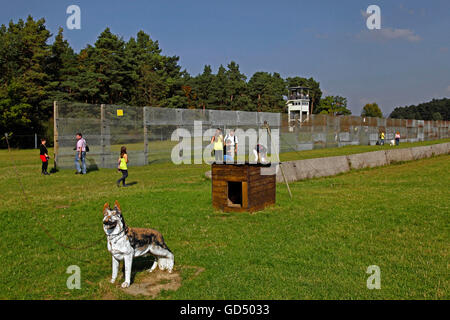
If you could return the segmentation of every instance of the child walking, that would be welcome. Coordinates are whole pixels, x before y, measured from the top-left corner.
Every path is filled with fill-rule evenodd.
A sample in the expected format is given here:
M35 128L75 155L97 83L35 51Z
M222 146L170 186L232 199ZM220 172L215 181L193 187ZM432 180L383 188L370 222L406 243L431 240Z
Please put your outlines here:
M41 139L40 152L40 158L42 162L42 169L41 174L44 175L49 175L49 173L47 172L48 164L49 155L48 157L48 151L46 147L46 139L44 138Z
M128 160L127 151L125 146L122 146L120 156L118 160L118 171L122 173L122 177L118 180L117 181L117 186L120 187L120 182L122 181L123 184L122 185L123 187L127 187L129 185L126 185L125 180L128 176L128 171L127 166Z

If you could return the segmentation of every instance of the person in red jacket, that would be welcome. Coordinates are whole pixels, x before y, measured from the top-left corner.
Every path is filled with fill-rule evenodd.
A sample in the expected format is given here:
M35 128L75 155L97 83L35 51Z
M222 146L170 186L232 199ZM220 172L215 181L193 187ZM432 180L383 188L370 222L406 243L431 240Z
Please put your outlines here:
M49 155L48 157L48 151L46 147L46 139L44 138L41 139L40 152L40 158L42 162L42 170L41 174L44 175L49 175L49 173L47 172L48 164Z

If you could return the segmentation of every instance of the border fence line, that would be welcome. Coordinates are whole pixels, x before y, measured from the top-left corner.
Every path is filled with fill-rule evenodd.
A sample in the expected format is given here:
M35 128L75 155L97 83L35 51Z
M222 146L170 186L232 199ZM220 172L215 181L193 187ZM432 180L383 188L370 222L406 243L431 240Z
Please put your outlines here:
M140 166L155 162L170 161L173 147L179 143L172 140L172 134L177 129L184 129L190 133L191 137L200 141L202 150L210 143L209 139L197 136L209 129L220 128L225 134L229 129L260 130L266 121L272 129L279 129L279 152L286 152L355 145L375 145L381 132L385 132L385 142L394 139L395 132L400 132L402 142L410 142L441 139L450 137L450 121L435 121L390 119L350 116L311 115L307 121L289 123L287 114L259 112L145 107L110 105L96 105L76 103L62 103L54 102L54 130L55 164L59 168L74 168L76 138L75 134L81 131L91 151L87 154L86 163L90 169L103 168L116 168L121 145L126 145L132 166ZM194 128L194 121L201 121L203 132L199 133ZM194 144L194 148L201 147ZM269 148L271 143L267 142Z

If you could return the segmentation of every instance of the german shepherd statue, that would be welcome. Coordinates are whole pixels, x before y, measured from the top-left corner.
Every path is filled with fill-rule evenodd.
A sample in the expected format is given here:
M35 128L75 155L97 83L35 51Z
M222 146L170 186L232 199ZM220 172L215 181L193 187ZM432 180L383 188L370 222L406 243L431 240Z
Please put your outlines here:
M129 228L125 222L119 204L116 199L113 210L106 202L103 208L103 228L107 238L107 247L112 256L112 274L111 283L114 283L117 277L119 268L119 262L124 259L125 269L125 280L121 286L125 288L130 286L130 281L133 258L141 256L153 255L155 260L152 266L148 271L151 272L159 265L160 270L168 270L171 274L174 264L174 256L164 241L162 234L157 230L142 228Z

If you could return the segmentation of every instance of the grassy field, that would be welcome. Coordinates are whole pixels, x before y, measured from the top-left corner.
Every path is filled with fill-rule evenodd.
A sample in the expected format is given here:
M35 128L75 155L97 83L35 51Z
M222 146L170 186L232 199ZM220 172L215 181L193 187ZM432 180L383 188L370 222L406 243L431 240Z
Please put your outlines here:
M208 165L174 165L170 163L153 164L145 167L130 167L128 181L134 184L128 188L117 188L113 182L121 176L114 169L102 169L83 176L75 175L73 170L62 170L50 176L41 176L37 150L13 151L0 150L1 233L0 256L2 271L0 277L0 299L96 299L109 298L136 299L120 290L120 280L114 286L108 282L111 274L110 258L102 228L102 208L104 203L119 200L126 221L130 226L150 227L160 230L175 255L176 270L181 276L183 285L176 291L164 291L156 299L449 299L449 253L450 155L367 170L354 171L339 176L301 181L290 184L295 199L290 200L285 185L277 185L277 205L256 213L224 213L213 210L211 203L211 182L203 177ZM283 160L319 157L379 150L380 146L355 146L332 149L316 150L281 155ZM369 265L378 265L381 270L381 290L368 290L366 269ZM77 264L81 270L81 290L68 290L66 268ZM142 258L133 266L136 279L142 277L150 262ZM49 237L43 228L55 239L66 246L89 248L81 250L65 249ZM16 164L18 176L11 162ZM204 270L195 276L195 270Z

